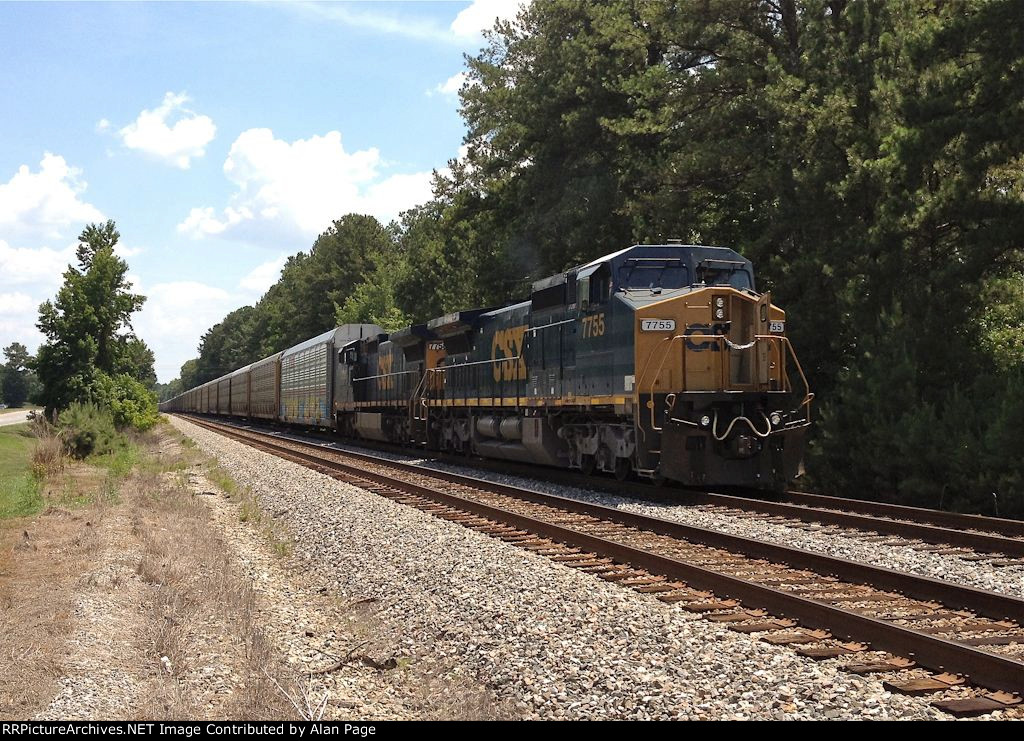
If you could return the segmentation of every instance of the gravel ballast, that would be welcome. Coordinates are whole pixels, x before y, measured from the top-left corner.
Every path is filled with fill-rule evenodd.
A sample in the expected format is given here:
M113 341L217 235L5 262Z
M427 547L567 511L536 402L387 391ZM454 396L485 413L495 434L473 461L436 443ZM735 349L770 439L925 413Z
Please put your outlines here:
M861 539L865 533L828 528L817 532L732 514L720 507L674 505L668 502L647 502L603 492L550 483L518 476L496 473L467 466L458 466L422 458L373 451L374 455L393 460L399 460L426 468L451 472L579 500L740 536L752 538L878 566L896 571L926 576L1017 597L1024 595L1024 566L997 567L985 561L969 561L955 555L915 550L907 545L870 542ZM335 449L367 453L365 449L336 444Z
M173 423L255 494L265 512L275 512L295 543L293 557L331 592L344 599L378 599L377 617L389 627L376 651L405 661L455 668L491 688L497 697L526 718L948 718L927 704L930 698L910 698L885 692L879 679L840 673L835 661L814 662L658 601L560 565L545 558L305 469L174 418Z

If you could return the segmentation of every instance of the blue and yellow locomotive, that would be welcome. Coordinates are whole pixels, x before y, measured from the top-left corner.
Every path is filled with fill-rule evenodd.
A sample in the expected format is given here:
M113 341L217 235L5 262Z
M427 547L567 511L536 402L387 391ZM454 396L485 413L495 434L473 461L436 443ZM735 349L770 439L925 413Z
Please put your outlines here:
M283 358L314 351L317 363L315 395L306 402L317 411L315 426L332 426L343 435L495 458L556 466L688 484L781 488L800 473L812 397L785 331L785 313L756 291L752 264L730 248L670 244L637 245L532 284L530 299L505 307L455 312L387 335L373 325L347 325L284 352ZM197 410L180 407L187 392L164 408L224 413L222 405ZM283 364L278 399L289 398ZM296 421L282 403L280 422ZM233 416L248 416L243 409L232 409Z

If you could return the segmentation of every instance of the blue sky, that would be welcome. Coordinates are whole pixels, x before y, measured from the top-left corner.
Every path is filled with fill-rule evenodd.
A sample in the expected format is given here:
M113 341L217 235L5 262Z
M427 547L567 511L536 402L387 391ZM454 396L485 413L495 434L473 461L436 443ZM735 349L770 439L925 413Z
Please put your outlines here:
M149 299L134 327L154 350L159 380L169 381L195 352L201 333L235 307L256 301L277 277L285 257L307 248L332 219L354 210L386 220L429 198L430 173L458 155L464 132L456 98L465 55L483 46L482 30L515 13L517 0L469 0L458 2L210 3L0 3L0 101L0 348L17 339L34 351L42 339L34 327L39 302L54 295L84 224L115 218L132 280Z

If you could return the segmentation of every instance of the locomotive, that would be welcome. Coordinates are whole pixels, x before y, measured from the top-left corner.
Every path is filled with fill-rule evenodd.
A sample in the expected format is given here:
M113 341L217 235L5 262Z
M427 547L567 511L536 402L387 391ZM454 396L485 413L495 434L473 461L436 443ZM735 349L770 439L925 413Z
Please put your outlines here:
M581 471L705 486L737 486L778 490L800 474L813 397L785 330L786 313L772 304L768 293L756 293L752 263L731 249L696 245L635 245L534 283L528 299L508 306L458 311L389 334L372 324L344 325L185 393L161 405L164 410L270 420L284 424L333 429L341 436L484 457L570 468Z

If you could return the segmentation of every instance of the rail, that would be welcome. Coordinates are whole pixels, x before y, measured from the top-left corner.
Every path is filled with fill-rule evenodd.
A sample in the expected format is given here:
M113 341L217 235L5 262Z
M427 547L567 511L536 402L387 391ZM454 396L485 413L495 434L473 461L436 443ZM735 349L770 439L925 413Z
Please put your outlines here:
M623 568L643 569L662 579L677 579L685 583L659 582L692 601L695 589L709 589L714 595L742 601L743 606L705 600L691 605L696 612L728 613L727 621L752 621L749 632L789 630L794 623L780 624L742 612L756 607L800 622L806 628L826 631L817 641L851 640L870 644L870 648L910 657L919 665L940 672L935 689L949 688L941 679L960 672L982 687L1018 693L1024 691L1024 662L995 648L1024 642L1019 628L1024 618L1024 601L1009 596L762 541L449 473L431 470L293 440L296 449L251 433L243 434L204 421L203 425L247 443L328 473L343 472L371 483L370 489L399 500L412 494L604 557L612 582L622 579ZM1019 702L1019 698L997 695L938 703L951 711L975 708L999 709ZM839 643L832 656L855 654L860 649ZM427 482L439 479L469 488L465 492ZM959 621L963 624L935 630L932 620ZM969 610L985 619L950 614L950 610ZM519 544L537 543L521 533L513 534ZM721 549L748 560L735 561L720 554ZM807 571L822 579L809 588ZM886 671L898 671L908 664L893 663ZM875 604L875 608L848 608L857 603ZM368 460L369 468L344 459ZM712 553L698 550L705 547L719 550ZM1019 631L1003 638L1001 632ZM916 691L912 681L905 691ZM768 567L784 564L783 571Z

